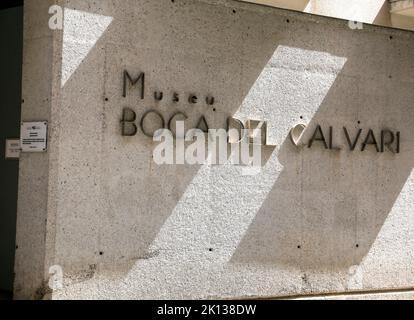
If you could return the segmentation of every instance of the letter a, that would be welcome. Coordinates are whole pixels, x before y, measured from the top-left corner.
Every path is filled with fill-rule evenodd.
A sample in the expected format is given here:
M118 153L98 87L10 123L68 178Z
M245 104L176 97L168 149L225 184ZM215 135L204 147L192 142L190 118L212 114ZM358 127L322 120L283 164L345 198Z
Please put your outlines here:
M328 149L328 146L323 133L322 129L320 125L318 125L309 143L308 147L311 148L313 144L314 141L320 141L324 143L325 149ZM319 133L319 138L318 136Z
M173 135L170 130L166 129L160 129L155 132L154 136L153 141L158 142L162 142L156 146L153 152L153 157L154 161L157 165L170 164L174 164L174 139Z
M49 9L48 13L52 15L49 20L49 28L52 30L62 30L63 28L63 12L62 7L61 7L57 5L52 5Z

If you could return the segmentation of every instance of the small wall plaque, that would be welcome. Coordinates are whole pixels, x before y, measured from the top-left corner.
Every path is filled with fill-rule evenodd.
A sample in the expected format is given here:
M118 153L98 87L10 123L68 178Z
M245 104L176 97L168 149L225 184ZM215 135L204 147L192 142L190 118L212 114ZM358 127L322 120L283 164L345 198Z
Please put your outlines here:
M20 145L20 139L6 139L5 148L5 159L9 160L14 159L19 159L21 150Z
M21 136L20 140L21 146L21 152L47 152L47 124L46 120L41 122L23 122L21 125Z

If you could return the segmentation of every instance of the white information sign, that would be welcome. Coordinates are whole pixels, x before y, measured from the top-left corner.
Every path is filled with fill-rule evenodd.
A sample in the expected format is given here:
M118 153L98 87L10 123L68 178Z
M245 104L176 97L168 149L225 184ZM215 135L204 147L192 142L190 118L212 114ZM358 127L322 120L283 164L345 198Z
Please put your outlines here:
M8 159L19 159L20 155L21 148L20 147L20 139L7 139L5 145L5 158Z
M45 152L47 149L47 121L42 122L23 122L21 125L21 135L20 139L21 145L21 152Z

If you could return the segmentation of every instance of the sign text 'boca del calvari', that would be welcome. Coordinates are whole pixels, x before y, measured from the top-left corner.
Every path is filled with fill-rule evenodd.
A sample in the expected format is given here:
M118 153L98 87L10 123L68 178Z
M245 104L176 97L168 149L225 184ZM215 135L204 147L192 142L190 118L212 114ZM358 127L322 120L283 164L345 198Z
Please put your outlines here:
M290 134L292 143L297 146L305 146L310 149L316 146L329 150L337 150L347 149L350 151L365 151L370 147L378 153L383 153L388 151L396 154L400 153L401 133L386 129L376 132L372 129L368 129L364 130L360 128L351 130L344 126L338 130L331 126L324 128L320 125L316 125L312 135L306 143L301 137L306 129L306 125L300 124L293 128ZM138 124L143 134L149 137L153 138L155 132L148 132L145 128L145 123L151 114L152 115L159 118L159 129L171 129L174 120L179 118L186 119L188 118L184 112L178 111L172 115L169 119L165 119L161 113L155 109L151 109L145 112L138 122L136 112L129 108L124 108L121 123L122 136L135 136L138 132ZM268 141L267 125L266 121L254 120L249 120L245 123L237 119L230 117L227 120L227 130L229 130L231 124L241 131L251 132L258 129L263 134L258 144L270 145ZM128 71L124 69L123 76L123 98L127 97L128 90L132 90L134 86L139 90L141 100L145 99L145 73L141 72L136 78L132 77ZM212 107L216 102L216 98L210 95L202 96L191 94L183 98L190 104L204 103L208 106ZM179 93L173 92L168 97L161 91L155 91L153 97L155 101L160 101L164 99L170 99L173 104L179 103L182 98ZM196 128L201 130L207 133L210 129L205 116L201 114ZM335 137L339 137L341 134L345 141L342 145L336 144ZM249 136L248 142L253 143L253 139ZM299 131L296 138L293 133ZM235 141L236 143L242 140L241 138Z

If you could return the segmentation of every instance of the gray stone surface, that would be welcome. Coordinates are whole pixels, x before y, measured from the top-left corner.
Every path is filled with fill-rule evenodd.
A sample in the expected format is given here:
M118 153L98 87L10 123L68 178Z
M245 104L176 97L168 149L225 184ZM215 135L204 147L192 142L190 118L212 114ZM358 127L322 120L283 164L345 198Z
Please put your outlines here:
M414 291L399 291L401 292L396 291L397 292L388 292L366 293L351 294L341 295L319 296L311 297L306 297L295 299L296 300L414 300Z
M16 298L37 298L47 293L48 269L55 264L63 267L65 287L45 296L56 299L109 299L270 297L414 287L414 235L414 177L412 173L414 154L413 106L414 33L369 26L361 30L349 30L347 21L318 17L233 1L146 0L58 1L65 8L65 29L51 33L43 29L47 21L33 4L35 0L27 0L25 49L23 120L44 119L51 121L49 152L41 155L25 154L21 162L18 221L18 245L16 271ZM245 177L241 166L156 166L151 157L156 144L142 134L128 138L120 136L120 121L123 107L131 107L140 116L149 108L156 108L167 118L178 110L187 112L189 125L194 126L202 113L212 127L223 127L227 116L268 120L270 139L278 146L263 150L265 162L259 175ZM312 129L317 125L380 130L384 128L402 132L401 154L376 153L370 146L366 152L328 151L321 147L296 149L288 139L290 127L304 121ZM153 100L153 90L161 90L165 93L212 95L217 98L216 111L202 103L190 107L184 98L176 106L167 99L157 103ZM126 68L133 74L146 72L146 97L141 101L137 92L122 98L122 72ZM347 143L338 136L337 142Z
M28 1L25 3L24 22L23 80L22 90L22 121L45 120L51 122L50 133L49 153L41 154L21 154L20 161L16 248L15 271L15 292L17 298L41 298L44 294L44 284L47 274L45 265L46 245L46 239L53 233L53 229L47 228L47 221L51 221L53 215L50 205L50 199L54 199L55 195L49 187L49 178L57 180L57 178L53 173L53 168L58 161L49 162L52 158L56 159L56 146L53 142L58 133L53 128L58 126L58 122L54 121L56 106L53 96L53 84L57 76L54 67L54 35L48 27L48 9L55 1Z

